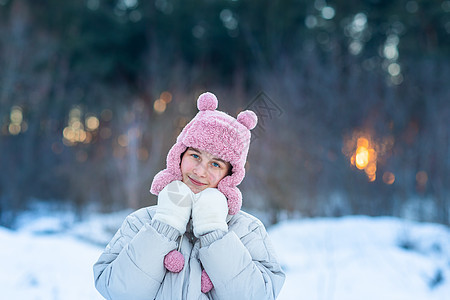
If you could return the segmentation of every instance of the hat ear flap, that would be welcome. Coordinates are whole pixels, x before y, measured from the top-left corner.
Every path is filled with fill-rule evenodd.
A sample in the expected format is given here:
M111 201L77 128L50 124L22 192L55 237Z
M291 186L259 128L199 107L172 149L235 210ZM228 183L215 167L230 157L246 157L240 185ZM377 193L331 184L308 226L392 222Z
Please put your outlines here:
M245 175L245 169L236 172L229 176L224 177L218 184L218 190L226 196L229 210L228 214L233 215L239 212L241 208L242 204L242 194L240 190L236 186L241 183Z
M180 143L176 143L170 150L166 159L167 169L171 171L172 173L181 177L181 170L180 166L181 162L181 154L185 152L187 148L184 144Z
M153 180L150 191L153 195L158 195L161 190L171 182L177 180L182 180L182 175L180 166L181 160L181 154L185 151L187 147L180 143L176 143L170 150L167 157L167 168L163 170L156 174Z

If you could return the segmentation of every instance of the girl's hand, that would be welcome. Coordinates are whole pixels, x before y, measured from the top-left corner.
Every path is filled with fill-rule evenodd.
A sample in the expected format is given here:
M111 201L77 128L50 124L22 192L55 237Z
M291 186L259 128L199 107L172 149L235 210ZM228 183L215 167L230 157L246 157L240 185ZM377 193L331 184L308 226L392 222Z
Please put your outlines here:
M208 188L194 195L192 213L194 235L197 237L206 234L215 230L221 230L227 233L228 229L226 218L228 214L227 198L216 188Z
M188 223L191 213L193 194L190 188L181 181L174 181L170 183L159 193L156 213L153 218L154 219L169 225L173 227L179 231L181 235L185 233L187 223Z

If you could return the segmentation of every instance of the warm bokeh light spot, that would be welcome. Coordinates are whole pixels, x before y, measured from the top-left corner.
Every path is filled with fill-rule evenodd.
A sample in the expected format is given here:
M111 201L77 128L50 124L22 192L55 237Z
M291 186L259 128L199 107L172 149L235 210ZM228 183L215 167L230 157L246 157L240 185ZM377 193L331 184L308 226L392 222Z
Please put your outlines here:
M63 131L63 137L67 140L71 141L75 139L75 131L70 127L66 127Z
M80 121L78 120L71 122L71 128L75 130L78 130L82 128L82 125Z
M161 99L157 99L154 103L154 106L153 106L156 113L161 114L166 110L166 103L165 101Z
M361 137L357 139L357 147L362 147L369 148L369 142L365 137Z
M344 139L344 145L341 151L350 158L350 163L358 169L364 171L370 182L375 181L376 177L377 165L377 161L379 153L380 146L376 143L373 140L369 134L361 132L355 132L352 136Z
M17 124L12 123L8 126L8 130L11 135L18 135L21 131L21 126Z
M167 104L171 102L172 98L172 94L170 92L166 91L165 90L162 94L161 92L160 99L162 100Z
M19 106L14 106L11 108L10 117L10 122L7 128L8 133L11 135L17 135L21 133L22 132L26 131L27 127L26 123L24 122L23 121L23 117L22 108Z
M85 142L86 138L86 132L83 130L80 130L76 131L76 138L77 142Z
M92 135L84 130L84 126L81 120L82 112L79 107L73 107L70 111L68 124L63 130L63 144L67 146L74 146L78 143L90 143L92 140Z
M369 175L374 175L376 174L377 166L376 168L376 163L374 162L370 162L365 169L366 174Z
M100 123L98 118L95 116L90 116L85 120L85 124L88 130L93 131L98 129Z
M395 179L395 175L391 172L388 171L384 173L382 179L384 183L390 185L394 183Z
M365 169L369 162L369 152L367 148L362 146L357 148L355 158L355 164L358 169Z
M118 144L123 147L127 147L128 145L128 136L124 134L123 134L119 136L117 140Z
M18 106L14 106L11 111L10 116L11 123L18 124L20 124L23 120L22 108Z
M369 155L370 161L375 162L376 164L378 153L377 155L377 151L374 150L376 149L370 148L367 150L369 151Z
M78 121L81 117L81 109L78 107L73 107L70 112L69 114L69 118L72 120L74 119L78 119Z

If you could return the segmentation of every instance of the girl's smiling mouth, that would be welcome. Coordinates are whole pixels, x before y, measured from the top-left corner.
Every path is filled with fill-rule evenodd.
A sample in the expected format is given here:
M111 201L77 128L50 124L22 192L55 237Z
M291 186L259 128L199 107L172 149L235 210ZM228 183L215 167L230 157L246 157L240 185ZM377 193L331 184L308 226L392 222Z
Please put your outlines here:
M189 176L188 177L193 184L198 186L202 186L207 184L198 181L194 179Z

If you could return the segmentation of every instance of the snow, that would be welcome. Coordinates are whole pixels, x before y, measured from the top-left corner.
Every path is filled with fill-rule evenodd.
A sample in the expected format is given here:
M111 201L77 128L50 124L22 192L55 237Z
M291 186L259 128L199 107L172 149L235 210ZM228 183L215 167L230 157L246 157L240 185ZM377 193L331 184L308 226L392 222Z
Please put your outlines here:
M339 300L365 299L424 300L450 300L450 232L448 227L436 224L420 223L385 217L351 216L353 217L308 219L285 221L269 228L268 231L286 275L286 281L278 299ZM103 299L94 288L92 266L129 211L125 211L110 215L93 215L82 222L67 214L24 214L15 231L0 227L0 287L3 299Z
M383 217L374 218L360 216L334 219L315 219L283 222L271 228L269 233L274 244L281 264L286 272L286 282L278 299L329 299L355 300L386 299L405 300L421 299L425 300L450 299L450 233L448 228L440 225L409 222L399 219Z
M95 290L93 282L92 266L98 258L101 248L81 242L76 238L62 235L34 235L27 232L16 232L0 229L0 242L2 246L0 250L0 288L2 292L2 299L102 299Z

